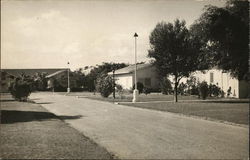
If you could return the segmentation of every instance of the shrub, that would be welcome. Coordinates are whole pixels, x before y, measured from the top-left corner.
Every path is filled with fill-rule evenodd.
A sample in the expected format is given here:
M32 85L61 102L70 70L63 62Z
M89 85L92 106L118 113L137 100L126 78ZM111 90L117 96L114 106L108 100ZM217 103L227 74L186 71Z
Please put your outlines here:
M180 83L177 90L179 94L184 95L185 93L185 91L187 87L187 85L182 82L183 83Z
M202 99L205 100L206 99L208 95L208 91L209 91L207 82L204 81L200 83L199 86L199 92Z
M167 77L164 77L161 84L161 92L164 94L171 94L173 91L172 87L171 82Z
M137 82L137 89L139 92L140 95L143 91L144 86L143 83L139 82ZM135 85L133 85L133 91L135 89Z
M122 99L123 93L124 91L122 86L118 84L116 84L116 91L120 97L120 99Z
M29 80L22 78L18 78L20 77L16 78L14 82L12 82L9 89L11 94L15 99L15 100L22 101L27 101L28 96L31 94L32 88L32 82L29 81Z
M199 95L198 83L197 82L195 77L194 76L190 76L190 77L187 81L186 86L187 84L187 93L189 93L191 95Z
M213 84L210 84L209 87L209 94L208 92L209 96L213 96L217 97L221 95L222 95L222 91L221 88Z
M146 95L151 93L152 89L145 87L144 87L143 91L144 95L145 93Z
M98 92L100 92L101 96L104 97L108 97L113 91L113 81L112 77L106 74L104 74L100 76L97 80L97 82L96 87Z

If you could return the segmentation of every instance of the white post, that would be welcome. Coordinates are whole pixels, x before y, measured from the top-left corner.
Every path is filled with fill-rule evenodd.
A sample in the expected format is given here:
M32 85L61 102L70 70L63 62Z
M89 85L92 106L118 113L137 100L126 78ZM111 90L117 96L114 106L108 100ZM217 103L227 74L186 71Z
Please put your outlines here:
M69 74L70 68L68 68L68 73L67 71L68 78L68 82L67 93L70 93L70 83ZM69 66L69 61L68 64Z
M135 88L133 92L133 98L132 102L134 103L138 101L138 97L137 82L137 37L138 37L137 33L134 34L135 40L135 75L134 76Z

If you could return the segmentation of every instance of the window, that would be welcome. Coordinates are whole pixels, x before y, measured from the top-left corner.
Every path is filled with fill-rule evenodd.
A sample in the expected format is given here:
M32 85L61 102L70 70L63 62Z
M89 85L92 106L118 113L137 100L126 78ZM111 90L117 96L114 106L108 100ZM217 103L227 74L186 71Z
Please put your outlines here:
M151 78L145 78L145 86L150 87L151 87Z
M210 74L210 83L213 83L214 81L214 73L212 71Z

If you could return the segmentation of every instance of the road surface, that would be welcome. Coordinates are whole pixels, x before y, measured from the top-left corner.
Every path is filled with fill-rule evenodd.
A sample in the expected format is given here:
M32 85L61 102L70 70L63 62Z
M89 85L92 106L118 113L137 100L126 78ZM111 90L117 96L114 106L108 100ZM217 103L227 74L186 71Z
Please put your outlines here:
M236 126L210 121L183 116L172 113L130 107L84 98L78 98L74 96L67 96L50 93L32 93L31 99L45 107L49 111L59 116L79 116L79 119L69 119L65 121L85 135L120 158L129 159L215 159L247 159L249 154L249 129L244 127Z

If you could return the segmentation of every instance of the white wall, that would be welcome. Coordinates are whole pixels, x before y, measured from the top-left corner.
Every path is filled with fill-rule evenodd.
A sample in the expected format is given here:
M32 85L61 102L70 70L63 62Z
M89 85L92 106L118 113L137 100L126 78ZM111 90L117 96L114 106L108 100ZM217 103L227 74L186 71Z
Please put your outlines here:
M120 84L123 88L124 89L132 89L132 83L133 85L132 81L133 83L133 78L132 74L125 74L121 75L115 75L116 83L116 84Z
M157 75L157 73L155 67L146 67L146 68L138 70L137 73L137 82L139 82L143 83L145 87L152 88L159 88L159 81ZM134 82L134 73L131 73L129 74L115 75L116 83L122 85L123 88L126 89L132 89ZM145 83L145 78L150 79L151 83L151 85L147 86Z
M232 97L239 98L239 83L238 79L234 78L228 73L223 73L222 70L216 69L212 69L205 72L206 73L197 72L192 75L195 76L199 82L205 81L209 84L213 84L218 85L226 94L230 86L231 88L231 93L233 93L229 96ZM211 82L211 72L213 75L213 82Z

